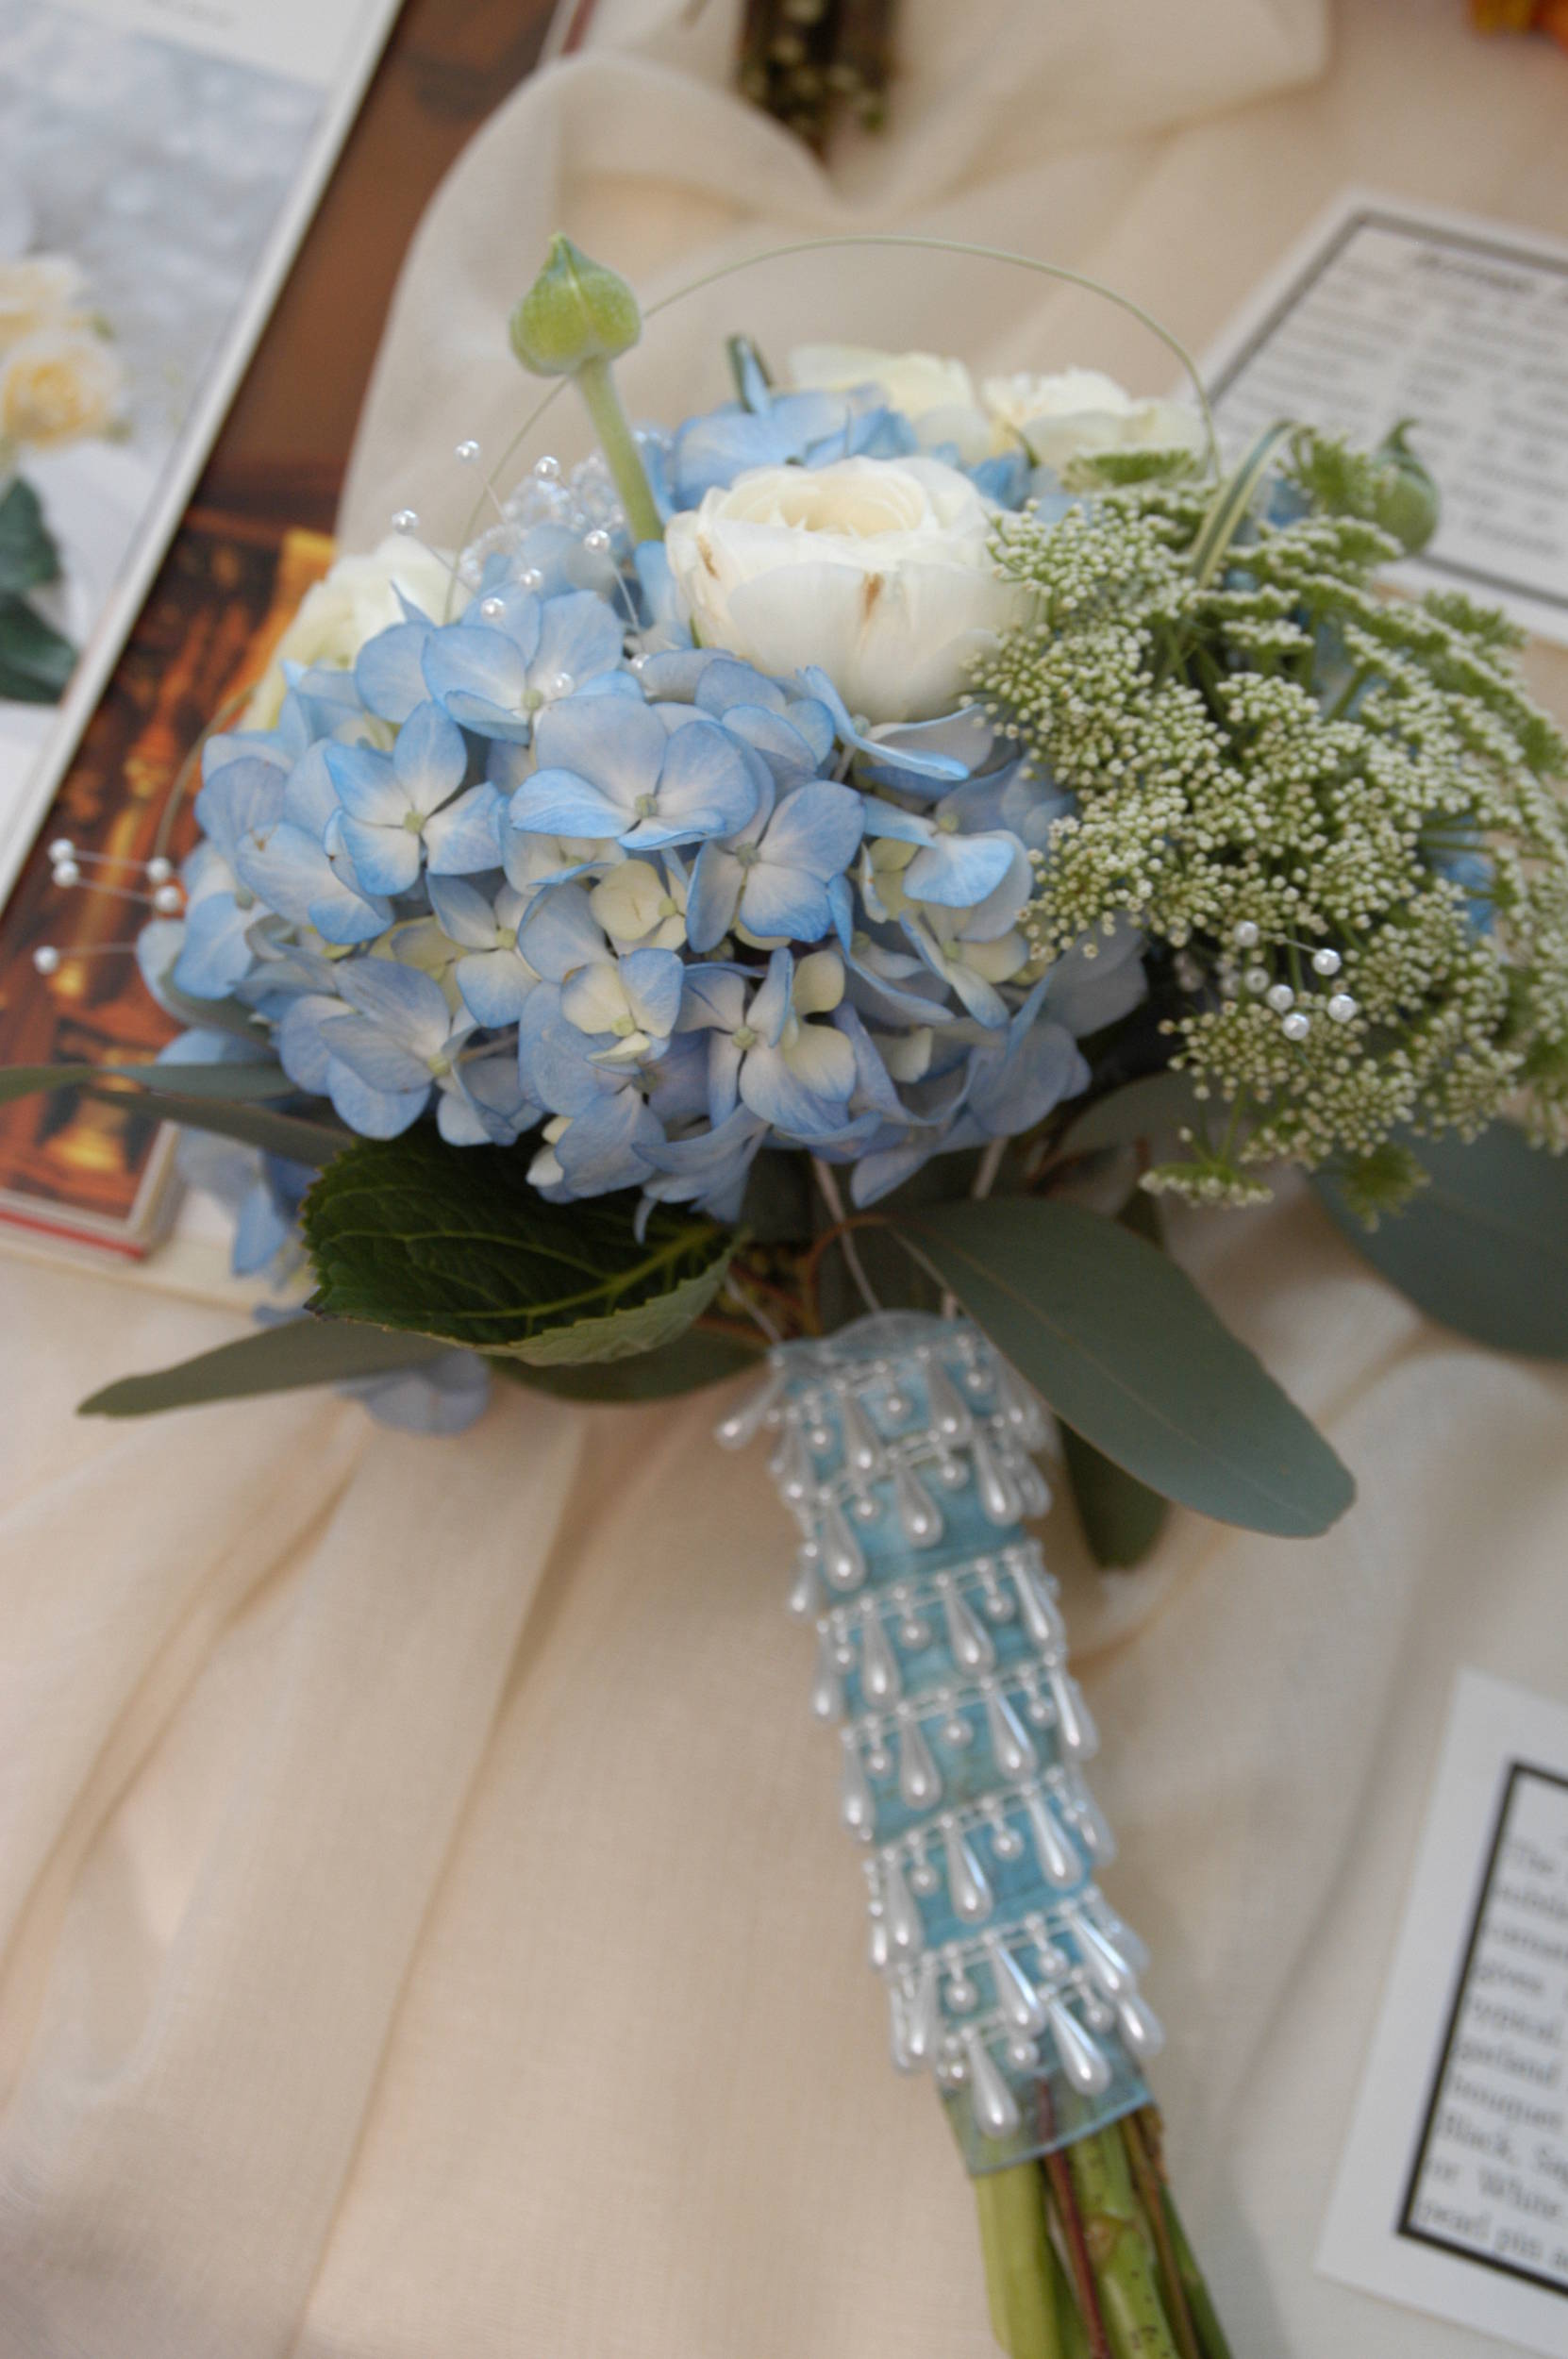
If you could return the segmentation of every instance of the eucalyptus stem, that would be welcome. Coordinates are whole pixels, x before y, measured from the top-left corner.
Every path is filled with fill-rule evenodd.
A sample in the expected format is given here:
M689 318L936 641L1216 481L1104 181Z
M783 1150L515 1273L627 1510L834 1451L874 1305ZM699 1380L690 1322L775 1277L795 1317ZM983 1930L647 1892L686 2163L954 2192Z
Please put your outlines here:
M624 409L608 359L597 357L584 360L575 372L575 382L617 488L634 540L639 543L661 540L663 527L634 436Z
M1113 2129L1098 2131L1067 2148L1068 2164L1080 2207L1096 2291L1113 2359L1181 2359L1164 2311L1152 2237L1143 2218L1125 2148Z

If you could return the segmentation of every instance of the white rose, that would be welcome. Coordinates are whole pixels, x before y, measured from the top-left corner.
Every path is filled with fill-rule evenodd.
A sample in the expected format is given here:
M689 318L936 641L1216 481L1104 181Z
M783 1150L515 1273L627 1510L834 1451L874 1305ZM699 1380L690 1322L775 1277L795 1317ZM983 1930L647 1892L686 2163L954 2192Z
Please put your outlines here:
M1196 412L1179 403L1156 398L1137 399L1110 376L1095 371L1073 369L1052 376L1023 374L985 380L981 396L993 423L993 446L999 451L1013 447L1021 437L1037 460L1059 472L1075 458L1109 450L1180 448L1200 451L1204 443L1203 426Z
M753 469L669 522L664 542L674 575L703 644L724 648L775 676L819 664L832 678L851 711L875 723L925 719L952 710L966 686L971 666L1027 608L1028 593L997 577L989 545L994 510L956 468L920 457L897 460L853 459L815 470L793 466Z
M92 330L72 325L57 329L43 327L15 343L0 363L0 442L48 449L108 431L117 421L124 393L124 375L120 362L104 340Z
M77 305L85 283L80 267L65 256L40 255L0 263L0 352L42 328L59 326L62 316Z
M876 348L825 343L794 347L787 360L791 381L794 389L850 392L871 385L889 405L910 420L923 445L954 443L966 462L985 457L990 447L990 421L977 403L969 371L961 360L917 351L892 354Z
M339 557L323 578L310 587L275 646L273 661L254 694L244 717L247 728L271 728L275 722L285 691L282 663L349 668L370 638L405 619L398 593L439 622L446 612L449 593L453 616L467 605L469 593L454 582L447 564L431 550L403 535L392 535L370 553Z

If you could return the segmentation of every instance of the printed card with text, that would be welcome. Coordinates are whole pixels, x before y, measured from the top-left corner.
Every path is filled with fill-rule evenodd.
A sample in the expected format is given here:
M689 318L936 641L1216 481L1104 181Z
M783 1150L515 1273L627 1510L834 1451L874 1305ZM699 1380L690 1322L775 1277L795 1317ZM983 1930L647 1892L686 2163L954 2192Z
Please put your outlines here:
M1568 1707L1472 1672L1460 1680L1394 1963L1317 2259L1325 2274L1557 2359L1568 2355Z
M1424 556L1394 568L1393 580L1411 590L1448 589L1502 608L1529 631L1568 643L1568 245L1504 223L1347 190L1258 290L1204 360L1223 447L1233 457L1277 420L1289 416L1374 444L1403 421L1443 494L1443 517Z

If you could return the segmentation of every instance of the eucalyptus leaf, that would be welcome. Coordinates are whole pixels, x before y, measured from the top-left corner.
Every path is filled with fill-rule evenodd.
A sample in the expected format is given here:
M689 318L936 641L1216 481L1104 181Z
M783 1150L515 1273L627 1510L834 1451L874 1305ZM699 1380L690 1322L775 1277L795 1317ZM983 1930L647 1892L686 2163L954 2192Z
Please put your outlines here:
M1062 1425L1061 1435L1066 1466L1085 1539L1098 1566L1125 1570L1142 1562L1156 1543L1168 1514L1169 1501L1103 1454L1069 1426Z
M314 1307L546 1366L615 1360L670 1344L708 1307L722 1282L736 1236L707 1218L656 1206L641 1238L634 1228L638 1200L632 1192L559 1205L547 1202L526 1180L526 1158L511 1148L454 1148L423 1124L392 1141L357 1141L321 1176L305 1201L302 1226L319 1282Z
M1470 1145L1448 1137L1408 1142L1428 1177L1401 1212L1385 1215L1372 1230L1353 1213L1331 1174L1317 1175L1314 1183L1326 1211L1359 1254L1429 1316L1493 1348L1554 1359L1568 1358L1568 1160L1532 1148L1516 1127L1499 1121Z
M358 1323L302 1317L268 1327L158 1372L118 1380L83 1401L77 1414L116 1417L139 1416L181 1408L387 1374L417 1366L441 1357L446 1346Z
M1229 1333L1189 1280L1160 1250L1116 1221L1050 1199L1008 1197L906 1214L899 1227L995 1343L1074 1430L1149 1488L1226 1523L1298 1537L1325 1531L1352 1501L1355 1484L1336 1455L1245 1347Z
M108 1075L184 1096L245 1101L276 1098L297 1095L297 1087L277 1064L201 1063L84 1063L0 1066L0 1104L37 1093L98 1084Z
M533 1364L509 1356L492 1362L497 1371L527 1387L571 1400L626 1405L659 1400L715 1386L761 1364L766 1347L759 1336L755 1346L694 1325L673 1342L628 1358L577 1364Z
M170 1122L221 1135L316 1169L329 1162L348 1144L351 1134L333 1121L280 1113L259 1101L298 1094L278 1066L193 1063L124 1065L65 1064L0 1067L0 1105L32 1095L70 1088L135 1115ZM178 1087L117 1088L105 1082L105 1075L138 1083L177 1081Z
M1202 1109L1193 1096L1191 1077L1183 1072L1167 1070L1129 1082L1095 1101L1066 1129L1060 1150L1070 1156L1129 1144L1140 1138L1175 1134L1184 1126L1195 1124Z

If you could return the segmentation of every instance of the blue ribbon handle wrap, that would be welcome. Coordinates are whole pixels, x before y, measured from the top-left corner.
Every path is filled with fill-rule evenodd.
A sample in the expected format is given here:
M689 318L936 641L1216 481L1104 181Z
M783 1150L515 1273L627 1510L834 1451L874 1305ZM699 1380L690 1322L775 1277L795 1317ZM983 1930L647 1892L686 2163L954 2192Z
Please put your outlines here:
M841 1732L840 1815L864 1849L873 1962L889 1991L893 2061L904 2070L933 2072L971 2173L998 2169L1055 2150L1148 2101L1139 2066L1160 2047L1160 2028L1136 1986L1148 1953L1103 1899L1093 1876L1113 1847L1080 1768L1098 1742L1089 1711L1069 1671L1055 1587L1021 1518L1043 1513L1050 1496L1031 1454L1045 1438L1040 1405L977 1329L964 1320L894 1312L863 1319L828 1339L776 1347L765 1385L719 1427L720 1443L737 1448L765 1430L776 1442L770 1468L803 1533L792 1608L815 1623L818 1645L811 1710Z

